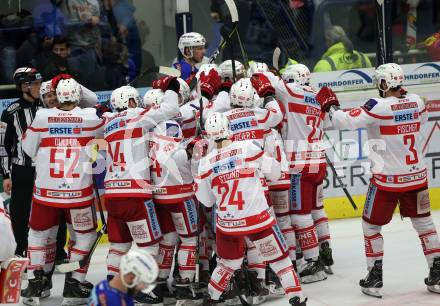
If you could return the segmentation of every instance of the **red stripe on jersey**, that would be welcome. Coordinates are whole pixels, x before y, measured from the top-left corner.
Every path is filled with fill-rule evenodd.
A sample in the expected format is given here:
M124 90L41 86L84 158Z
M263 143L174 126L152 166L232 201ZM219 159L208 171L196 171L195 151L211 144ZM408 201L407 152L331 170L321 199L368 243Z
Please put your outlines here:
M217 224L224 228L231 228L238 229L239 231L240 228L251 227L260 224L269 219L272 218L268 210L265 210L260 213L259 214L243 218L231 219L221 219L217 213ZM228 234L234 235L234 234L230 232L225 232ZM238 235L242 235L242 232L238 233L236 234ZM257 230L259 231L263 230L261 228ZM218 229L223 232L222 229ZM275 219L273 223L277 222L275 221Z
M289 112L291 112L309 115L313 115L319 117L321 116L321 109L312 106L304 105L296 103L289 102L288 105Z
M265 131L261 129L257 129L259 130L251 130L235 133L233 134L232 139L234 141L241 141L255 139L263 139L264 137Z
M104 183L105 189L148 189L151 193L152 187L149 180L139 179L122 179L118 180L105 180Z
M28 128L26 128L34 132L47 132L48 130L48 128L35 128L31 126L28 126Z
M376 181L389 184L406 184L419 181L421 180L425 180L427 177L427 170L426 169L413 173L396 175L376 174L373 175L373 179Z
M290 95L295 98L300 99L304 99L304 95L297 94L292 91L287 85L288 84L284 83L286 89L289 94Z
M34 189L34 193L38 196L47 198L52 199L56 199L77 198L81 198L89 196L93 194L93 189L91 186L86 188L75 190L66 189L60 190L49 189L37 187L35 185Z
M154 195L175 195L187 193L195 191L194 190L194 184L190 183L192 184L186 184L171 186L155 186L153 190Z
M197 175L194 177L197 179L202 179L206 178L210 176L212 172L212 169L209 170L209 171L200 175L201 176Z
M96 138L94 137L47 137L49 138L44 138L41 140L40 147L84 147L88 145L92 145L91 141L92 141Z
M260 152L254 156L252 157L245 158L245 162L249 162L254 161L258 159L263 156L264 152L262 151Z
M415 122L417 123L411 123L398 125L386 126L380 126L380 133L383 135L395 135L404 134L415 133L419 131L420 129L420 122Z
M365 107L361 106L360 108L368 115L377 119L381 119L386 120L395 118L392 116L384 116L372 113L373 112L368 111Z
M142 128L138 127L140 128L128 129L120 130L110 134L104 138L108 142L117 141L132 138L139 138L143 136L143 132Z
M82 127L82 130L85 131L91 131L96 130L103 126L105 124L105 120L102 120L102 122L96 126L92 127Z
M258 123L264 123L269 119L270 113L272 110L268 110L264 118L259 120L258 119Z
M169 137L169 136L154 134L154 137L160 139L173 142L179 142L184 138Z

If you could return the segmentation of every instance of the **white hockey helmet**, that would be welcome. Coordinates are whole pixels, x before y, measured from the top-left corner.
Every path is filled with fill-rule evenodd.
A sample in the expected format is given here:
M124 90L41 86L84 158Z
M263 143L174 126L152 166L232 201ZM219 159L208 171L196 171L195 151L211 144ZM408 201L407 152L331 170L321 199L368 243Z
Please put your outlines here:
M139 285L145 286L145 289L141 290L145 293L151 292L154 288L156 286L155 282L157 278L159 273L159 269L157 264L153 256L146 251L141 249L134 249L129 251L129 252L122 256L120 264L120 271L121 279L124 285L128 288L133 288ZM135 276L133 281L131 284L127 284L124 279L124 275L131 273Z
M302 86L307 85L309 84L311 75L310 71L307 66L306 66L302 64L294 64L286 67L281 76L284 81L288 83L293 82L297 83L297 84Z
M217 71L218 74L221 75L221 69L215 64L208 64L210 63L201 65L199 70L196 74L196 78L199 79L201 73L204 72L206 74L208 74L212 69Z
M75 80L72 78L68 79L64 79L60 80L57 86L56 90L57 98L60 104L69 103L79 103L81 96L82 89L80 84Z
M248 76L250 77L256 73L268 72L269 70L269 68L267 64L262 62L249 61Z
M243 107L246 108L250 108L255 106L255 102L260 98L252 85L250 78L242 78L232 85L230 92L230 104L233 106Z
M40 88L40 100L44 102L44 95L50 92L52 92L56 90L53 88L51 80L43 82L42 81Z
M405 79L404 73L400 65L393 63L388 63L380 66L375 70L374 79L379 89L384 92L388 91L391 88L395 88L401 85ZM383 79L387 85L387 89L385 90L380 89L380 85Z
M189 101L191 95L191 91L189 86L186 82L186 81L180 78L177 78L178 81L180 85L179 92L179 97L180 95L179 102L179 106L184 104Z
M143 107L147 109L152 108L150 107L156 106L161 104L164 93L161 89L149 89L145 94L143 98Z
M229 125L229 121L227 117L224 113L217 112L213 112L215 113L210 114L207 119L204 126L206 131L207 135L215 141L217 140L226 139L230 136Z
M199 33L195 32L188 32L180 36L178 44L178 47L180 51L185 58L191 58L193 55L192 47L205 46L206 44L206 40L204 36ZM185 55L185 48L189 48L190 52L189 56Z
M222 80L226 80L227 79L232 80L233 78L232 60L227 60L222 63L219 66L221 73ZM239 79L240 78L244 77L245 70L244 66L241 62L237 61L233 61L235 62L235 69L236 75Z
M179 124L174 120L165 120L167 121L163 121L157 125L154 129L154 133L157 135L162 136L176 138L182 138L183 136L181 128Z
M139 93L134 87L130 86L126 85L128 86L123 86L118 88L112 92L111 99L111 104L113 108L113 109L120 110L124 110L128 108L130 100L133 99L137 106L142 106L140 97Z

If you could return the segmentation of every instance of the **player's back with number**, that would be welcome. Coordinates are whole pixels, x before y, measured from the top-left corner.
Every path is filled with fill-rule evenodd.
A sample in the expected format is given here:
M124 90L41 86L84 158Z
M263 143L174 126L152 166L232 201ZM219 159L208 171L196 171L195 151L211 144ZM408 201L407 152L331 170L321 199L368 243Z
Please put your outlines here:
M55 108L38 110L35 119L23 137L23 149L29 156L35 160L37 174L34 193L34 201L44 205L70 207L89 205L93 200L93 192L91 171L92 165L91 161L93 141L97 135L102 134L103 122L96 114L96 109L76 107L70 111L66 111Z
M367 126L368 137L372 142L368 145L371 147L376 139L383 141L378 147L374 154L378 154L383 161L383 165L377 159L373 168L373 179L376 184L385 187L400 187L405 188L409 186L421 185L426 184L427 173L426 166L423 160L422 145L421 127L427 120L427 115L426 108L421 98L415 94L407 94L399 98L394 97L370 99L361 109L355 108L348 114L356 120L356 117L366 116L373 117L374 122Z
M199 177L197 195L200 201L208 206L216 204L217 222L217 227L225 233L241 235L251 233L275 222L273 218L269 213L268 206L260 180L264 160L270 168L270 160L265 158L264 152L259 145L252 141L235 141L225 148L219 149L216 148L203 158L199 167ZM278 174L275 179L279 177L279 164L278 167ZM277 172L274 168L273 174Z

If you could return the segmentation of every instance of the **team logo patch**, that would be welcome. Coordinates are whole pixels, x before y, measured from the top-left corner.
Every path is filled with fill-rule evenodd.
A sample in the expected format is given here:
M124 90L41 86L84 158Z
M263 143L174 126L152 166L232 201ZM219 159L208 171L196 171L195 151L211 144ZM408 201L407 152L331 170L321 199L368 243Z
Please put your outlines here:
M353 117L358 117L361 113L361 109L357 108L353 108L355 109L350 110L349 115Z
M377 105L377 101L373 99L368 100L363 106L367 111L371 111L374 107L375 106Z

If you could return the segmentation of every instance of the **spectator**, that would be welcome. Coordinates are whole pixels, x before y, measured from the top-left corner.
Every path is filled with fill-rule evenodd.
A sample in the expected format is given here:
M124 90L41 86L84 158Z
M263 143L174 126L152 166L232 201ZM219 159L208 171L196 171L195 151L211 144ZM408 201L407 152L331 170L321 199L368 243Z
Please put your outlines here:
M326 45L328 49L324 54L321 59L315 66L313 72L322 72L351 69L356 68L363 68L372 67L371 62L365 54L354 50L352 43L341 26L333 26L325 32Z
M138 27L136 21L134 17L135 8L131 1L127 0L106 0L110 2L111 8L116 19L119 33L123 43L127 46L129 54L129 59L134 62L135 67L136 75L139 73L142 63L141 45L141 41Z
M92 75L98 70L97 68L101 54L101 44L100 31L98 25L100 21L100 7L97 0L63 0L60 7L66 18L66 34L70 47L71 56L78 59L81 67L86 75Z

